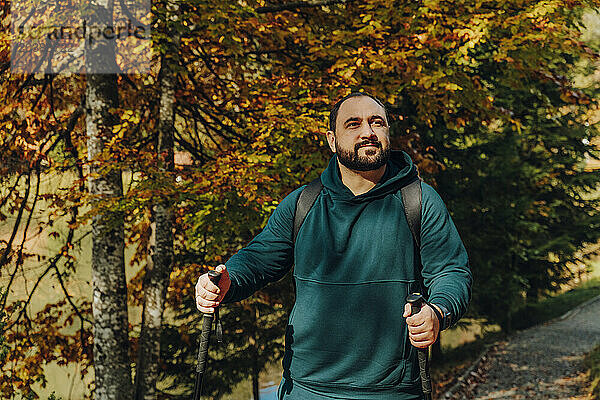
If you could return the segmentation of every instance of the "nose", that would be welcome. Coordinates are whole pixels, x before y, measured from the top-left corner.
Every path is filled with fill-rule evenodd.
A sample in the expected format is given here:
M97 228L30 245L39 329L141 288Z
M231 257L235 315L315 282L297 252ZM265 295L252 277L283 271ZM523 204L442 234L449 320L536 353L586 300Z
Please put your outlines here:
M372 128L370 124L364 124L364 126L361 130L360 135L361 139L366 140L372 140L377 139L377 136Z
M376 142L380 140L379 139L375 133L369 128L370 129L365 129L361 132L360 139L362 141Z

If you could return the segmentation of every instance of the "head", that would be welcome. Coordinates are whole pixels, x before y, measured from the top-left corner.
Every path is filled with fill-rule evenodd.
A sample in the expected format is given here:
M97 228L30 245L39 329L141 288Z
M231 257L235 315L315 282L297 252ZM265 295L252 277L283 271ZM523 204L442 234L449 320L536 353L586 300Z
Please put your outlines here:
M378 169L387 163L390 153L389 128L387 112L383 103L373 96L362 92L355 92L344 97L335 104L330 113L330 129L327 133L328 143L331 149L337 156L340 163L351 170L360 171L369 171Z

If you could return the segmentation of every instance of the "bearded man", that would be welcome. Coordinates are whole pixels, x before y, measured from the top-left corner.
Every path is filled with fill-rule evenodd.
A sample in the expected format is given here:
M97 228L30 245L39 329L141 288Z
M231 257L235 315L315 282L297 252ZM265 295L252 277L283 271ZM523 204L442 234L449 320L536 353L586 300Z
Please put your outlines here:
M333 156L320 178L323 187L297 233L294 244L293 229L296 202L304 186L297 189L283 199L260 234L216 270L223 273L218 286L212 284L205 273L196 283L196 305L201 312L210 313L221 303L240 301L271 282L281 279L294 264L296 299L286 331L286 351L283 362L283 377L278 390L278 400L342 399L388 399L411 400L422 399L416 347L424 348L434 343L440 331L456 323L466 310L470 298L472 278L465 248L442 200L431 186L422 182L420 246L415 246L404 210L401 189L418 178L416 167L406 152L390 150L389 128L387 112L383 103L367 93L357 92L342 98L332 109L327 140ZM409 293L420 291L422 283L427 290L429 302L417 314L411 315L410 306L405 300Z

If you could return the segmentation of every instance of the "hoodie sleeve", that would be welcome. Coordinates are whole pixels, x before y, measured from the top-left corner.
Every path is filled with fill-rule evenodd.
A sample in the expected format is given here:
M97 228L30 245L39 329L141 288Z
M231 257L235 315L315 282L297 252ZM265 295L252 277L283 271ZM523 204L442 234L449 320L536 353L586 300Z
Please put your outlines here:
M304 186L302 186L285 197L272 214L263 230L245 247L240 250L225 263L231 279L231 287L223 299L224 303L236 302L245 299L269 283L279 280L289 271L293 263L294 255L294 246L292 242L293 223L296 201Z
M452 314L452 324L456 323L466 311L471 295L472 275L469 266L467 252L446 207L438 193L429 185L422 183L422 197L421 248L420 252L423 269L422 274L425 285L428 289L428 299L430 303L445 306Z

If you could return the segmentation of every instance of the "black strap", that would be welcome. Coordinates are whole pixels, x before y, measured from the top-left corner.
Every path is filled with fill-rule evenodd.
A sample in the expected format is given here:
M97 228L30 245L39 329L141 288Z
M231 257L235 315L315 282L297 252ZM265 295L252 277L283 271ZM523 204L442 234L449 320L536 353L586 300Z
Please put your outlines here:
M300 228L306 217L310 209L311 209L323 187L323 186L319 177L309 183L301 192L296 203L295 215L294 215L293 238L293 242L295 245L296 238Z
M417 249L420 249L421 245L420 237L421 227L421 184L420 178L401 188L401 192L404 209L408 224L414 239Z
M414 268L415 274L418 279L419 285L419 291L427 298L427 294L426 289L422 275L422 267L420 255L421 243L420 237L421 229L421 214L422 198L421 181L419 177L407 185L401 188L401 193L406 217L409 228L413 237L414 255L415 253Z

